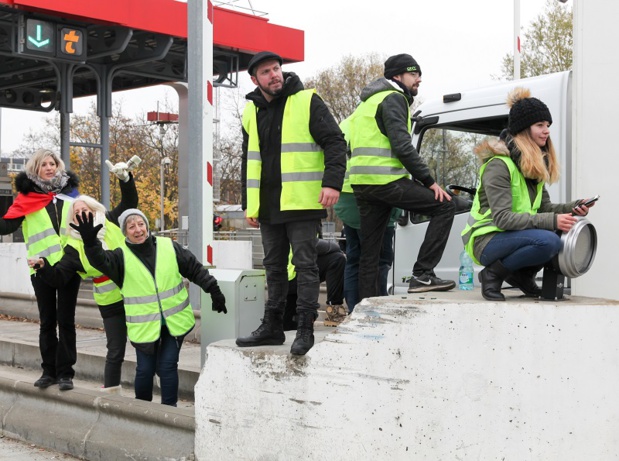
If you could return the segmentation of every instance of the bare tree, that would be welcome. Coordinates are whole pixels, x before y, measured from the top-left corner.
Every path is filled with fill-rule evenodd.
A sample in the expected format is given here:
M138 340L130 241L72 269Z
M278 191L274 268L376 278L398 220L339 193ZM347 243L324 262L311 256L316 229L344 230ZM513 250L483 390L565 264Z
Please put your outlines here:
M383 75L385 57L374 52L360 57L350 56L345 56L339 64L333 67L322 70L315 76L304 81L305 88L316 88L318 94L323 98L337 122L339 123L351 114L359 104L362 89L372 81Z

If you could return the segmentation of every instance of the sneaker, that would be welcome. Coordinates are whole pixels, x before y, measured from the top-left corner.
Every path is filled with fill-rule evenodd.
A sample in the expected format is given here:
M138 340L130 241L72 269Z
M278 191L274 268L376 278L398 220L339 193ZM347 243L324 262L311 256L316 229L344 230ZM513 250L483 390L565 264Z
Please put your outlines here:
M63 377L58 380L59 390L64 391L73 389L74 387L73 383L72 378L68 377Z
M39 379L35 381L34 386L39 388L44 389L52 385L56 384L57 380L53 377L48 375L42 375Z
M447 291L453 289L456 285L454 281L448 280L443 280L431 274L424 273L424 274L417 276L412 276L409 283L408 293L415 293L433 291Z

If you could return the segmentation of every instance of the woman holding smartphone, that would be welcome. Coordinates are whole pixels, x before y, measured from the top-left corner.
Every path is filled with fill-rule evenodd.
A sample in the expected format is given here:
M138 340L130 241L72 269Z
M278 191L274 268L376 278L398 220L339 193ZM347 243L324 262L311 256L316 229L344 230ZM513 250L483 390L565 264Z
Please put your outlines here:
M553 204L545 187L546 183L551 184L559 180L559 167L555 150L550 137L551 114L547 106L538 99L531 97L529 89L515 88L508 96L507 104L510 108L508 126L501 134L498 141L486 141L476 148L475 152L482 163L480 170L477 192L472 206L470 219L462 234L466 250L475 262L486 267L479 273L482 295L486 300L505 301L501 288L504 281L520 289L526 296L537 297L541 295L541 290L535 280L536 273L561 250L561 238L557 231L568 232L577 221L577 216L585 216L593 202L588 207L583 199L563 204Z

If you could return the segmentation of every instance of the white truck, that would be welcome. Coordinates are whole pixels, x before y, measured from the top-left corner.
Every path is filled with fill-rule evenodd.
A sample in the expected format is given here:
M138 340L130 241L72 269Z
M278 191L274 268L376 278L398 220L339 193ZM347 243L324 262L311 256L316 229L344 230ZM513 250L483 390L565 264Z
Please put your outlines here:
M437 159L432 165L437 182L457 195L457 211L446 248L439 266L435 268L436 276L445 279L458 280L459 258L463 245L460 235L468 219L472 198L468 191L475 191L479 163L472 161L473 147L487 137L497 137L507 125L509 111L506 101L509 91L516 87L527 87L532 95L547 104L552 115L551 137L559 156L561 168L561 180L548 188L553 202L565 202L573 199L571 187L572 182L571 109L571 72L561 72L537 77L500 83L477 89L444 95L442 99L430 100L421 104L412 116L414 120L412 141L421 155ZM392 293L402 293L406 292L411 271L428 226L427 217L404 213L397 226L395 234L395 259L389 279ZM448 149L468 158L467 184L454 184L450 175L452 166L447 163L448 157L440 155ZM476 265L476 273L482 268Z

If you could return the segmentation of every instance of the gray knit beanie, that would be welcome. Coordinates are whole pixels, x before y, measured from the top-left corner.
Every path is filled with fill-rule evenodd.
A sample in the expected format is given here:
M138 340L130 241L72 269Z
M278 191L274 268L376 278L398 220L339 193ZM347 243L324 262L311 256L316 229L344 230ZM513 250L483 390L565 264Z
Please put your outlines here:
M130 216L136 215L142 217L147 227L147 230L150 232L148 219L146 217L143 212L135 208L125 210L118 218L120 228L124 236L126 236L126 229L125 225L127 220Z

